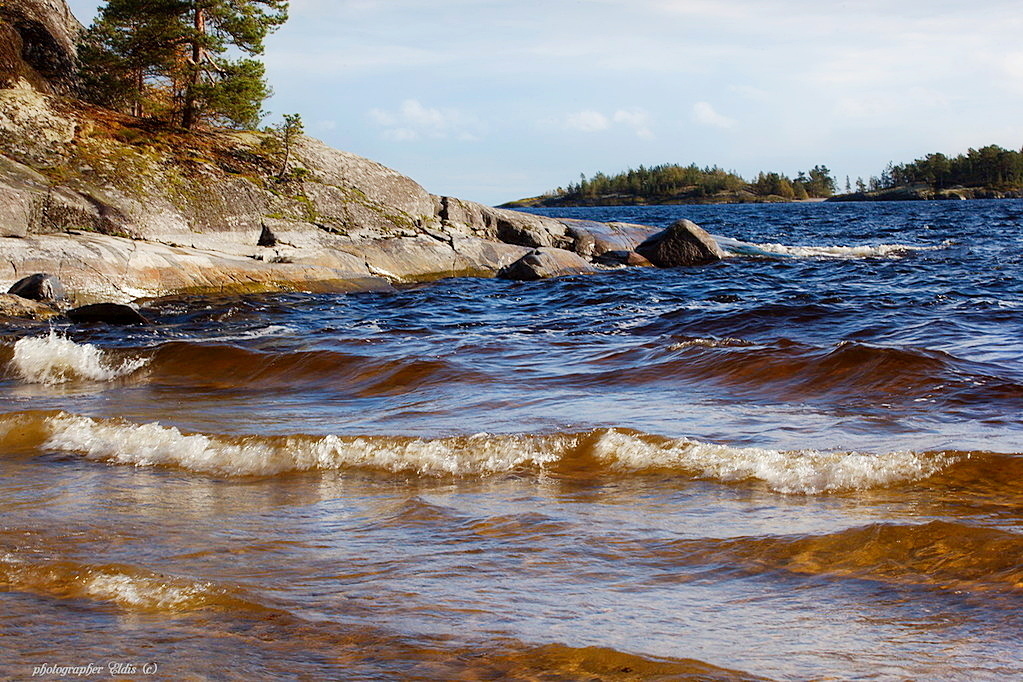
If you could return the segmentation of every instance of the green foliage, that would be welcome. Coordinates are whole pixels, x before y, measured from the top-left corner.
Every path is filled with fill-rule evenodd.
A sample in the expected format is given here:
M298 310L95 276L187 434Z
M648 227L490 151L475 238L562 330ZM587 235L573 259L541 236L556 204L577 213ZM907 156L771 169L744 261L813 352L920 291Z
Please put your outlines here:
M548 194L559 197L563 201L594 201L601 197L629 201L665 201L709 197L723 193L747 192L759 197L778 197L789 199L830 196L834 191L835 184L826 166L815 166L808 174L800 173L795 181L780 173L759 173L754 182L748 182L736 173L723 170L717 166L701 168L694 164L683 166L676 164L665 164L647 168L643 166L610 176L600 172L589 178L582 174L578 183Z
M261 106L270 93L262 63L248 57L263 54L265 37L287 20L288 0L108 0L82 39L80 55L86 100L139 115L147 110L189 129L203 121L239 127L254 127L262 116ZM226 59L227 51L241 52L241 58Z
M238 128L255 128L264 114L261 109L262 102L269 96L270 92L264 78L265 68L261 62L250 59L238 59L240 60L220 62L219 78L201 81L195 86L195 90L198 112L210 121Z
M97 104L123 110L141 116L152 97L146 85L163 77L172 70L180 50L181 28L175 17L181 6L181 0L109 0L100 10L92 26L81 35L79 46L79 58L84 98Z
M220 63L217 58L232 47L250 55L261 55L264 50L264 38L287 20L288 0L179 0L186 11L180 16L191 24L183 35L189 58L184 65L183 108L181 114L182 127L191 129L204 115L218 117L241 128L251 123L253 111L257 113L269 90L264 84L262 88L253 87L255 74L251 66L239 66L253 62L245 59L232 63ZM217 111L204 95L210 91L208 85L233 78L241 80L226 87L230 91L218 100L230 103L230 111ZM241 107L238 98L244 93L260 98L248 107Z
M265 136L262 141L261 146L264 152L269 154L278 164L277 176L279 180L290 179L303 179L308 173L307 169L296 168L289 174L289 166L295 145L304 131L304 127L300 114L284 114L282 122L268 127L263 130Z
M932 153L910 163L896 165L890 164L879 178L873 178L880 189L923 182L936 190L957 186L1011 189L1023 187L1023 151L1017 152L992 144L979 149L969 149L967 153L952 158L940 153Z

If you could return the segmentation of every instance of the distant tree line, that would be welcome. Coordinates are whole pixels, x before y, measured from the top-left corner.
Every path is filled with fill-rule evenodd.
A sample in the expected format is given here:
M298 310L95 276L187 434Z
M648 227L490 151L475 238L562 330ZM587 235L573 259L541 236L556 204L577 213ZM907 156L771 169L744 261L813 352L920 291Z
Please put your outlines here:
M653 201L684 197L692 198L709 197L721 193L745 192L760 197L776 196L786 199L799 199L827 197L835 193L835 181L827 167L819 165L806 172L801 172L794 178L775 172L761 172L750 182L735 173L715 166L701 168L695 165L664 164L650 167L642 166L613 175L600 172L588 178L581 173L580 181L547 193L566 201L582 201L614 195Z
M869 183L857 182L857 190L878 190L919 183L928 184L932 189L941 190L957 186L970 187L983 187L997 189L1017 189L1023 187L1023 152L1008 150L996 145L990 145L978 149L969 149L967 153L952 157L939 153L933 153L909 163L897 165L890 163L880 176L870 178Z
M100 7L97 18L83 36L79 48L84 99L99 105L139 116L147 116L189 129L202 123L255 128L263 114L261 106L270 93L263 64L252 57L263 54L265 38L287 20L288 0L109 0Z

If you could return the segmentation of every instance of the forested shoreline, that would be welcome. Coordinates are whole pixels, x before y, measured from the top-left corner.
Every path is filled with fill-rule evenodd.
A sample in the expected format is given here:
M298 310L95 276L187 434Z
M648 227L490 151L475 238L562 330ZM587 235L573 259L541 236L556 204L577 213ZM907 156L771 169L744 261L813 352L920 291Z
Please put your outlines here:
M696 165L665 164L628 170L612 175L599 172L591 177L580 175L579 181L535 197L510 202L505 206L562 206L709 203L751 203L811 200L942 199L996 198L1020 196L1023 192L1023 151L1008 150L996 145L989 145L952 157L939 153L932 153L908 163L890 163L881 173L866 180L845 178L843 193L827 166L820 165L792 177L776 172L760 172L751 180L716 166L700 167Z

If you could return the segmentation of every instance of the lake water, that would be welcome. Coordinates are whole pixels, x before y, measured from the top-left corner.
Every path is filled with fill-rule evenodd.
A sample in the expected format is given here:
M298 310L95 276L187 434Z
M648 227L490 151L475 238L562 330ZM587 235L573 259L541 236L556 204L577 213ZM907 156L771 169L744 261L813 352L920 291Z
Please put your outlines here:
M219 300L164 299L145 306L154 326L130 329L33 324L8 329L0 342L0 675L18 679L68 666L134 666L133 679L922 679L1003 680L1023 672L1023 201L583 208L546 211L552 215L663 226L687 216L718 237L731 256L717 265L670 270L631 269L538 282L455 279L379 292L341 295L287 294Z

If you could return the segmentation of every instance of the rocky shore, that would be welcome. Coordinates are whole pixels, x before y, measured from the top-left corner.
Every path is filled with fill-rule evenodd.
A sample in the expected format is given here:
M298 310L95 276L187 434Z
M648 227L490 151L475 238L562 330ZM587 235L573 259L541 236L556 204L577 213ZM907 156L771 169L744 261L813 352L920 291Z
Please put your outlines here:
M1014 199L1023 198L1023 190L1005 189L998 189L990 187L955 187L943 189L935 189L928 185L922 184L900 186L879 190L849 193L831 197L826 201L833 202L886 201L916 201L994 199Z
M281 174L262 133L216 130L188 133L95 107L74 98L74 39L80 27L62 0L17 0L0 7L0 31L11 39L0 57L0 289L1 293L25 276L40 272L56 276L68 292L68 306L103 301L123 303L151 297L187 294L235 294L283 290L344 291L385 288L397 283L470 275L532 279L647 262L633 252L656 231L644 226L555 219L490 207L457 198L432 195L412 179L372 161L304 137L298 140L289 172ZM526 257L544 263L543 268L509 267Z

